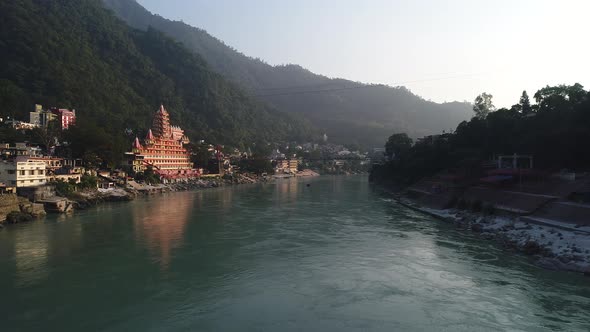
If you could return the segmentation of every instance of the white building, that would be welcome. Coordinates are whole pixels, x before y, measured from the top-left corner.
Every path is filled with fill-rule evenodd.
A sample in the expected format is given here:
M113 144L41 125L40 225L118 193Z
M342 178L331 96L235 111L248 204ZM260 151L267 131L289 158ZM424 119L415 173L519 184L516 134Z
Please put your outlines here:
M7 186L24 187L32 187L44 185L46 184L46 164L41 161L28 160L27 158L20 157L13 161L0 161L0 182L4 182Z

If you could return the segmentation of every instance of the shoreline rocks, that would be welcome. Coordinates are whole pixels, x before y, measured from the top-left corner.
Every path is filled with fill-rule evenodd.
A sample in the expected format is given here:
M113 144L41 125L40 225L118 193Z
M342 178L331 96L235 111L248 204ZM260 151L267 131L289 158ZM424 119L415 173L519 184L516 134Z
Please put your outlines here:
M482 239L495 241L505 249L521 253L534 258L537 266L547 269L582 273L586 276L590 276L590 233L574 230L564 230L545 225L530 224L522 221L516 216L501 216L485 215L481 213L452 209L440 210L432 209L420 206L408 198L400 196L394 196L394 200L404 206L429 215L441 220L455 224L460 229L469 230Z
M6 194L1 196L0 203L0 225L4 223L8 224L12 224L31 221L37 218L43 217L46 214L42 204L33 203L24 197L20 197L14 194Z

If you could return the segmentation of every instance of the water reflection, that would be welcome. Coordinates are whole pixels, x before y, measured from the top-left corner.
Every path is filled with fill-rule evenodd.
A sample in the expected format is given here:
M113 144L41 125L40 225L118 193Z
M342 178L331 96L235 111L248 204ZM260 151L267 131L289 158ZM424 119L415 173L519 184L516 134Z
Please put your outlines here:
M298 179L294 178L290 178L288 179L278 179L276 185L277 189L275 193L276 193L275 201L277 204L286 203L290 203L294 202L298 199L298 195L299 185L302 185Z
M36 284L48 278L49 272L49 267L52 263L69 259L76 251L80 247L81 237L81 229L80 224L64 222L58 226L58 230L52 222L38 221L30 224L16 226L9 232L14 232L14 236L8 243L14 259L15 284L19 287L24 287ZM27 228L27 231L20 231L21 228Z
M1 331L104 331L189 330L193 331L288 330L344 331L348 330L413 331L436 330L458 331L503 330L536 331L546 329L589 330L587 315L590 309L588 280L572 274L544 271L531 266L526 258L506 253L492 243L479 240L474 235L403 208L379 196L369 188L365 177L321 177L313 179L292 179L271 184L251 185L141 198L130 204L108 204L76 214L57 223L53 216L46 222L10 226L0 232L0 312L4 313Z
M136 241L145 245L155 259L160 265L162 269L166 269L170 263L173 250L181 246L183 242L183 237L192 207L193 200L185 195L170 195L166 197L160 197L150 200L149 203L134 205L132 212L135 231Z

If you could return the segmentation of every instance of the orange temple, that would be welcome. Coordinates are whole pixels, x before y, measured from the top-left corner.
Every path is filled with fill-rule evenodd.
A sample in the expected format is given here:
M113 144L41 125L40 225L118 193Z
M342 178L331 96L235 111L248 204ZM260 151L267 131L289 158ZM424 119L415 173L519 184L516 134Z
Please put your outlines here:
M169 114L162 105L155 115L152 126L142 144L136 136L132 146L132 152L128 153L131 157L130 163L134 172L138 173L143 172L151 167L155 173L159 175L161 179L167 182L172 182L200 176L200 172L193 168L193 164L190 160L190 154L184 146L189 143L189 139L184 135L184 131L179 127L170 125L170 118Z

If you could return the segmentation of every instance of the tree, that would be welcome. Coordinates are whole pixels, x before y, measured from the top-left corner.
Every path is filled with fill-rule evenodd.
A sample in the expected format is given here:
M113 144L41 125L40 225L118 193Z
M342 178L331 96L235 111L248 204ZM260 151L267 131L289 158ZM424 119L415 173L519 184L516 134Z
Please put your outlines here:
M210 160L212 159L213 155L211 151L209 151L209 145L205 143L190 143L185 146L191 154L191 161L196 167L201 168L207 168Z
M400 155L411 148L413 142L411 138L405 133L398 133L390 136L385 146L387 155L391 158L395 158L395 157Z
M529 97L526 91L527 90L524 90L521 95L519 103L522 113L526 115L532 112L532 106L531 106Z
M259 158L251 158L249 159L244 159L240 160L238 164L241 170L247 172L259 174L266 173L272 173L274 170L272 164L269 159Z
M8 125L3 125L5 126L0 126L0 142L21 142L25 140L27 136L20 131L19 131Z
M272 152L273 148L269 143L262 140L258 140L254 145L252 149L254 158L255 157L265 158L268 157Z
M485 119L489 113L494 111L495 107L492 102L493 95L484 92L478 96L476 98L474 102L473 110L477 118L481 119Z
M103 162L103 161L97 154L90 152L85 152L82 156L82 160L86 168L94 170L99 169Z
M581 84L577 83L571 86L565 85L551 86L547 86L537 91L534 97L541 110L556 110L568 105L576 104L584 99L586 92Z
M424 177L434 175L444 170L467 179L478 180L485 172L482 162L497 155L519 153L534 154L535 167L545 170L566 168L574 170L586 170L590 168L590 129L590 92L583 89L581 85L576 84L572 86L547 86L536 93L535 97L540 104L529 105L527 94L523 92L521 100L510 109L503 108L488 114L485 118L475 117L458 125L454 133L442 135L437 139L426 139L412 146L401 158L387 163L374 166L371 175L373 181L402 185L407 185ZM530 105L530 112L539 112L537 117L523 117L521 111ZM480 96L479 104L485 105L485 96Z
M61 130L59 122L56 120L52 120L45 126L34 128L32 132L34 137L45 147L46 152L50 155L52 155L52 148L55 146L61 135Z

